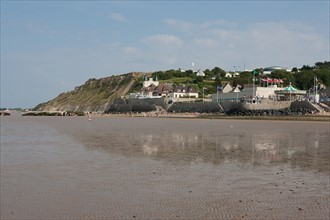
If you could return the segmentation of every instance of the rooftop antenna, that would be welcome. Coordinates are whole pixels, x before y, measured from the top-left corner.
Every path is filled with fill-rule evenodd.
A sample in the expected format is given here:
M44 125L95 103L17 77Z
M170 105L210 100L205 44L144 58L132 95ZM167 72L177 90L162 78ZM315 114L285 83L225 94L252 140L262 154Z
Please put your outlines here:
M194 62L192 62L192 70L194 74Z

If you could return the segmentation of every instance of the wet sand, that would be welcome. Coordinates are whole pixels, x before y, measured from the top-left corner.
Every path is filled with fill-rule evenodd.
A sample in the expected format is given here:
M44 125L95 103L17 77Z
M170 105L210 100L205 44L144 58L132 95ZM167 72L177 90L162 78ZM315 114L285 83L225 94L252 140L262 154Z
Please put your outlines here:
M84 117L10 117L1 119L1 219L328 219L330 215L329 207L330 201L330 169L329 124L324 122L282 121L213 120L207 119L191 120L172 118L161 118L97 117L89 121Z

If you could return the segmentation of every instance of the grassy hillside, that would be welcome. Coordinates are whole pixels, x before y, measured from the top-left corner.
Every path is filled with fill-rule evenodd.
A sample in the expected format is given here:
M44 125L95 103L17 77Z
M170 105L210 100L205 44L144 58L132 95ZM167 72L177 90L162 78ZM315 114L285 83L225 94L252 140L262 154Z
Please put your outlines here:
M45 103L40 104L34 108L34 110L43 111L104 111L107 107L113 100L134 90L138 87L145 73L129 73L126 74L98 79L90 79L80 86L77 86L73 91L62 93L55 98Z
M115 99L133 92L139 92L142 87L142 83L144 75L152 76L152 73L136 73L130 73L97 79L89 79L82 85L69 92L65 92L60 94L55 98L47 102L38 105L32 110L41 111L70 111L74 112L89 111L105 111L107 108ZM172 76L171 78L159 80L162 83L170 82L176 84L189 84L193 86L202 94L201 88L206 88L205 93L211 92L214 86L214 82L213 80L198 82L192 77L189 76L181 77Z
M205 77L198 76L191 70L184 71L178 70L157 71L152 73L144 73L140 72L130 73L98 79L89 79L84 85L78 86L72 91L60 94L55 98L45 103L42 103L35 107L34 110L45 111L104 111L112 103L114 99L132 92L139 92L142 87L142 81L145 74L149 77L159 78L160 83L165 83L170 82L174 84L188 84L194 87L199 93L204 95L216 93L216 86L220 84L223 80L229 82L234 86L238 84L243 85L252 82L253 73L249 72L242 72L240 76L232 78L218 77L225 72L221 69L216 67L211 70L205 70ZM277 78L286 79L286 85L291 82L300 89L312 88L315 76L323 85L330 86L330 62L327 61L323 63L321 62L316 63L314 67L304 66L298 71L289 72L285 71L278 71L272 72L269 76L272 78ZM264 75L258 75L257 78L262 78Z

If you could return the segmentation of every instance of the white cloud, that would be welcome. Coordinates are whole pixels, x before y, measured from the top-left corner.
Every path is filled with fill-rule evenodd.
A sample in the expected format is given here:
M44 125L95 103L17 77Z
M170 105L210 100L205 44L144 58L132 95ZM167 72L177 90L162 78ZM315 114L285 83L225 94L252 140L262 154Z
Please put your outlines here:
M122 49L125 54L131 55L135 55L139 53L140 53L140 49L135 47L131 47L127 46L128 47L123 47Z
M212 68L217 65L226 70L232 70L233 66L243 66L244 62L247 68L261 67L273 65L281 65L291 67L295 66L300 67L304 64L314 64L315 61L326 60L326 54L328 54L329 43L322 35L318 34L309 26L302 23L286 22L278 23L274 22L252 23L244 27L237 26L237 27L222 26L221 21L209 21L210 25L206 25L202 31L190 31L188 27L186 32L181 33L180 37L174 34L156 34L147 36L143 38L133 46L126 45L122 42L116 41L106 43L79 51L65 51L51 52L52 56L53 63L61 63L56 56L67 57L71 57L69 63L72 72L77 71L75 68L79 68L87 75L91 73L123 73L138 70L145 71L175 68L186 68L192 62L199 63L198 68ZM187 27L192 23L182 21L182 25L188 24ZM167 21L175 24L175 20ZM63 63L68 63L63 58ZM170 33L172 30L166 30ZM192 24L191 28L194 29Z
M230 31L230 30L216 28L214 29L210 29L208 33L211 35L213 35L219 37L227 37L229 35ZM232 30L231 32L233 32Z
M280 23L269 22L263 23L253 24L246 30L241 33L241 36L244 37L251 42L251 46L260 52L266 53L267 52L271 57L276 58L276 56L284 56L289 60L302 53L306 56L310 56L311 54L315 54L315 52L320 52L329 46L329 42L328 44L323 37L313 32L312 28L307 25L302 24L296 25L292 25L292 22L284 23Z
M222 27L226 27L233 28L237 26L237 23L235 22L228 21L221 19L217 19L219 20L214 20L205 22L198 25L201 28L205 28Z
M197 26L193 23L185 21L172 19L166 19L162 21L164 22L164 23L169 26L178 30L185 32L194 30L198 30L194 28Z
M186 51L186 58L193 59L197 57L205 63L223 64L225 69L229 70L238 63L247 63L247 66L260 67L268 65L299 66L303 64L313 64L315 61L327 59L328 55L329 42L324 35L318 34L313 27L305 23L295 21L279 22L265 22L251 23L243 27L235 22L220 20L209 21L202 23L192 23L179 20L167 19L163 22L175 30L180 30L186 43L182 50Z
M171 19L164 19L163 21L166 25L182 32L190 33L191 32L199 33L210 30L214 29L223 28L233 28L237 27L237 23L236 22L228 21L221 19L208 21L200 23L196 23L179 20Z
M194 40L193 38L193 43L198 45L201 46L213 48L213 47L217 47L219 44L220 43L216 40L208 38L195 38Z
M41 33L52 34L59 34L60 32L56 30L52 30L48 25L41 23L36 23L28 22L30 23L26 23L25 26L26 29L31 32Z
M173 35L165 34L157 34L159 35L154 35L148 36L142 39L142 42L148 43L157 44L168 46L182 46L183 42L182 41L179 37Z
M118 13L111 13L110 18L111 16L111 20L112 19L119 22L128 22L128 20L122 15Z

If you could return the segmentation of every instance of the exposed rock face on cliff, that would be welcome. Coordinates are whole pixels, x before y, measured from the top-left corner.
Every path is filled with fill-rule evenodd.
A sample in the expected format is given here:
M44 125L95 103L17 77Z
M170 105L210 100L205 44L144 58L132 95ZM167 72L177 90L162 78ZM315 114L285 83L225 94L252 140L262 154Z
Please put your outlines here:
M41 111L74 111L72 112L81 111L105 111L108 107L115 99L132 91L139 86L145 73L138 72L134 72L121 75L114 76L97 79L90 79L80 86L77 86L73 91L62 93L55 98L45 103L42 103L35 107L34 110Z

